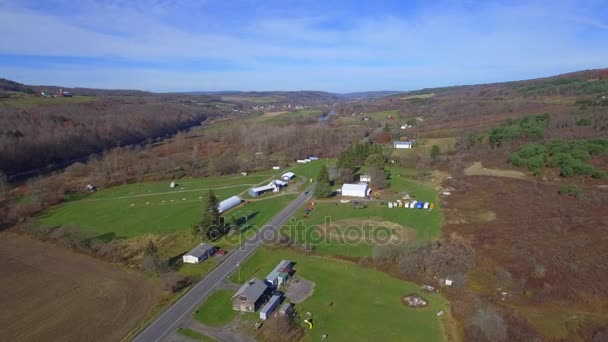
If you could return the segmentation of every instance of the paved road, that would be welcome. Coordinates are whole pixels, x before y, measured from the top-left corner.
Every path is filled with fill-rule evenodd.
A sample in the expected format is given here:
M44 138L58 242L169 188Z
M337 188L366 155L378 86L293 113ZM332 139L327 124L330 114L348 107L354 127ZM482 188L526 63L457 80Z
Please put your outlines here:
M229 254L223 262L193 287L152 323L137 336L133 341L138 342L154 342L163 341L170 336L171 332L177 328L184 319L188 318L191 314L212 291L229 275L233 272L238 264L242 264L263 242L265 237L273 236L277 229L284 224L286 220L294 214L298 208L311 198L312 188L308 190L308 194L301 194L276 216L270 221L253 237L246 242L239 248Z

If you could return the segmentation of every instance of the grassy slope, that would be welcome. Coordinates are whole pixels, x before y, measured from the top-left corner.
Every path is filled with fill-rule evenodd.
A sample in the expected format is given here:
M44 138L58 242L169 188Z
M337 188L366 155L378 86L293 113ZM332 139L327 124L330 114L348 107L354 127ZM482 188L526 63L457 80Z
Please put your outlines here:
M283 124L305 119L310 118L316 118L321 117L323 111L319 110L313 110L303 109L287 113L273 116L259 116L254 119L255 121L260 122L272 124Z
M328 334L332 340L339 341L357 340L362 341L442 341L440 319L435 315L438 311L446 309L447 303L440 295L424 295L430 302L430 306L422 309L412 309L401 304L400 298L407 294L419 292L417 285L393 278L381 272L361 267L349 262L316 256L307 256L285 249L276 249L262 248L241 266L241 283L255 276L262 278L282 259L289 259L296 262L295 270L298 276L315 282L314 294L295 308L303 315L310 311L313 315L314 329L308 331L303 341L319 341L322 334ZM234 281L238 281L237 272L230 278ZM333 307L328 305L333 301Z
M385 111L380 111L371 113L368 115L376 120L381 121L388 119L387 118L391 115L396 118L398 117L398 111L396 110L387 110Z
M201 197L205 196L210 188L222 199L238 194L257 184L266 180L272 173L243 176L211 177L200 179L180 180L177 189L169 189L168 181L153 183L132 184L110 188L92 194L81 200L68 202L48 210L39 216L41 222L46 225L77 224L84 230L99 234L113 233L118 237L131 237L146 233L164 233L190 229L199 220Z
M225 290L218 290L208 297L208 298L194 314L194 318L204 324L212 326L222 326L228 323L234 319L238 312L232 309L231 298L233 294L233 291Z

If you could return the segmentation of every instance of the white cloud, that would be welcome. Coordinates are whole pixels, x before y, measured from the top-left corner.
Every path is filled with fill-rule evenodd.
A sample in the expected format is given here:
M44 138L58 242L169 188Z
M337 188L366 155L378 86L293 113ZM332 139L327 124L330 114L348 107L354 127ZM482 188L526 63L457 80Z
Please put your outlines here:
M186 2L162 0L138 2L116 0L108 2L89 0L83 3L74 3L73 16L64 12L44 13L12 3L0 2L0 34L3 38L0 54L55 56L81 56L97 58L121 58L135 61L179 63L206 60L219 61L235 70L213 72L147 69L143 66L126 69L119 67L74 68L58 65L51 70L38 70L38 78L48 83L63 83L67 85L126 87L166 90L207 89L278 89L282 87L335 90L393 89L454 83L473 83L477 81L506 80L502 75L537 75L549 70L567 71L581 68L602 67L608 57L608 36L586 37L585 30L592 28L606 30L606 25L594 16L592 9L566 2L552 5L528 3L515 6L490 4L473 9L453 5L425 7L414 16L404 17L395 12L380 16L345 19L326 14L304 14L291 17L254 17L237 28L230 27L223 32L202 29L212 24L207 17L201 16L202 22L190 23L198 29L188 30L188 22L181 25L169 24L164 18L174 12L188 10L201 5L195 1ZM2 65L0 73L36 84L36 69ZM348 20L347 25L332 27L331 20ZM91 84L92 79L101 84Z

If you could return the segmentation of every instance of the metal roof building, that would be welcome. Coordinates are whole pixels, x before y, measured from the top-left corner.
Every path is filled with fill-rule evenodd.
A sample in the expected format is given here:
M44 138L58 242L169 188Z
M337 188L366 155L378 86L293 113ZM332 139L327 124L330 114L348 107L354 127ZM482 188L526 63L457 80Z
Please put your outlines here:
M283 298L282 295L274 294L270 299L262 309L261 308L260 315L260 319L265 320L267 320L274 311L282 301Z
M284 173L281 177L282 179L287 181L295 177L295 173L291 172L288 172Z
M289 277L292 270L293 262L288 260L282 260L267 276L265 279L266 283L274 287L282 285Z
M188 253L184 254L182 258L184 263L197 264L211 256L215 253L216 249L214 246L205 243L201 243L190 251Z
M397 149L410 149L414 146L413 145L412 141L396 141L393 143L393 147Z
M361 183L359 184L343 184L341 191L341 195L343 196L352 197L364 197L368 196L369 192L369 187L367 183Z
M220 214L240 204L243 201L237 196L232 196L232 197L220 202L218 206L218 210Z

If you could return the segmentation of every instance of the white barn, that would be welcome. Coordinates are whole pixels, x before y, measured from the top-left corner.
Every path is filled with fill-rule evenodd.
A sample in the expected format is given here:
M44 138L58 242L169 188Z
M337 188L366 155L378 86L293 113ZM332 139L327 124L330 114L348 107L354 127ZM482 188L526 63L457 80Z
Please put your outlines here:
M351 197L364 197L368 196L370 191L367 183L360 183L358 184L343 184L342 188L341 189L341 194L342 196Z
M233 196L221 202L220 202L218 206L218 209L219 213L223 213L228 210L240 204L243 201L237 196Z
M214 246L205 243L201 243L189 252L182 257L184 263L197 264L211 256L215 253L216 249Z
M287 181L288 181L294 178L295 176L296 175L292 172L287 172L285 173L280 177L284 180Z

